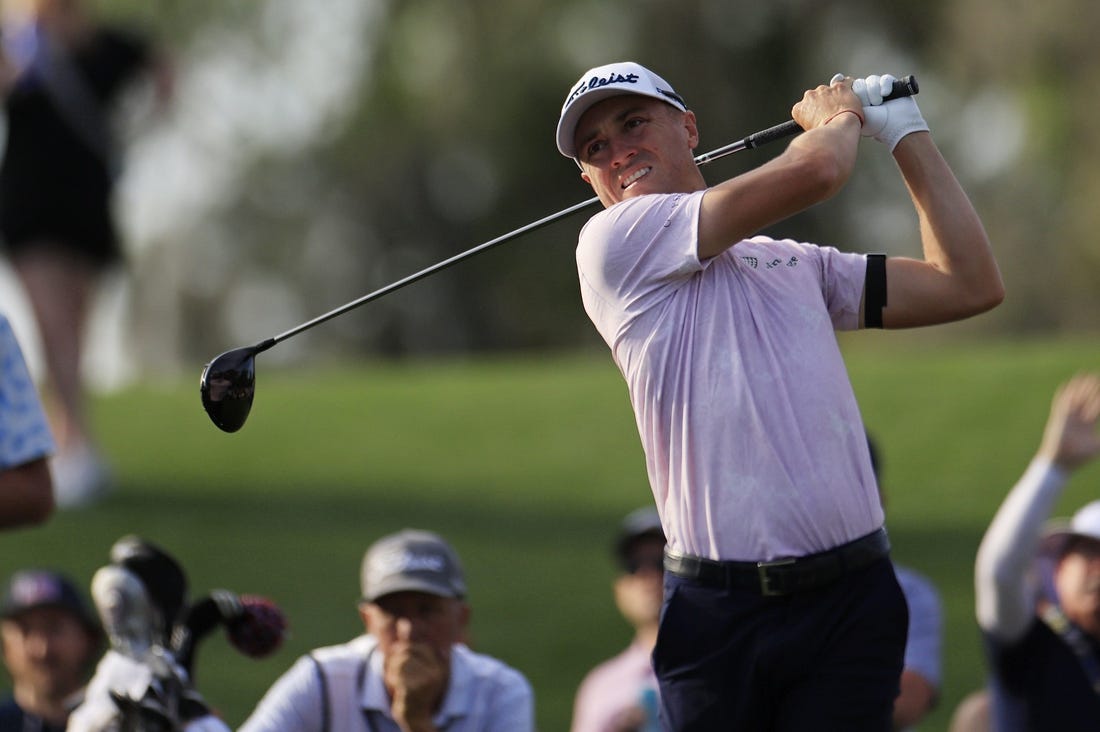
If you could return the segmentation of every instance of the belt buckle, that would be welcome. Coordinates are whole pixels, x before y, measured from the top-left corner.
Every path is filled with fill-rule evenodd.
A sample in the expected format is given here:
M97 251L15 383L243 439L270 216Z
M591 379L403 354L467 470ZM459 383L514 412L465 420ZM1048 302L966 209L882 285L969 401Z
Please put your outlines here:
M757 562L756 564L760 586L761 595L766 597L769 596L779 596L785 594L783 591L777 590L772 588L768 572L770 568L793 565L797 561L796 558L788 558L779 560Z

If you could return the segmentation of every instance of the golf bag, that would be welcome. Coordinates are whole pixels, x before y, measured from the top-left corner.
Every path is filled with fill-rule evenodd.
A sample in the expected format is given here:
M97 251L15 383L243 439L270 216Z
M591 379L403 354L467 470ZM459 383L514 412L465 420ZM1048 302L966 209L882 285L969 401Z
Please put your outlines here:
M244 655L259 659L277 650L286 632L286 618L276 605L265 598L216 589L195 602L188 602L186 575L177 561L162 549L138 537L128 536L117 541L110 551L111 563L97 570L92 580L92 596L110 645L87 688L84 702L71 715L68 729L74 732L228 732L228 728L211 710L195 686L195 664L198 645L218 627L224 627L230 644Z

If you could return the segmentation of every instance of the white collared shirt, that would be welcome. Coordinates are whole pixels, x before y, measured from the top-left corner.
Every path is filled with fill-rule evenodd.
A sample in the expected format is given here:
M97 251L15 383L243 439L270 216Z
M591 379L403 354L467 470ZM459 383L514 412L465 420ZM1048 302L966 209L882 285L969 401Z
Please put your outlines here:
M319 649L311 655L302 656L270 689L238 732L281 732L292 729L298 732L400 732L390 713L390 701L382 680L383 655L376 653L377 639L364 634L346 644ZM433 721L438 728L450 732L534 732L534 693L523 675L500 661L459 644L452 647L450 682L442 704ZM323 698L319 664L324 672L327 699ZM323 724L327 707L328 729Z
M719 255L701 262L697 254L698 224L704 191L687 194L653 194L625 200L595 215L582 229L576 253L582 302L626 381L646 459L648 475L670 551L720 560L760 561L823 552L881 528L884 518L871 464L862 419L835 333L858 328L867 257L827 247L759 236L738 243Z

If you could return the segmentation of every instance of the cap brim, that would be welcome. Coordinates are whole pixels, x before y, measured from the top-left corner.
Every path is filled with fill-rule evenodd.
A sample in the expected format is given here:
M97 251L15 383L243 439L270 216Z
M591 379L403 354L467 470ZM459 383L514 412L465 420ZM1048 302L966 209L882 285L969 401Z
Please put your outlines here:
M446 598L460 598L451 587L447 587L437 583L411 578L400 578L390 582L382 582L369 596L363 597L366 601L373 602L383 597L400 592L420 592Z
M557 145L560 152L566 157L577 158L577 152L575 146L575 138L576 128L581 118L592 106L608 98L637 93L617 86L612 86L588 91L570 106L559 120L557 131Z
M1100 541L1100 536L1080 532L1073 529L1071 521L1067 519L1054 519L1046 524L1041 535L1039 547L1039 553L1049 557L1056 557L1060 556L1071 539L1076 538L1081 538L1093 541Z

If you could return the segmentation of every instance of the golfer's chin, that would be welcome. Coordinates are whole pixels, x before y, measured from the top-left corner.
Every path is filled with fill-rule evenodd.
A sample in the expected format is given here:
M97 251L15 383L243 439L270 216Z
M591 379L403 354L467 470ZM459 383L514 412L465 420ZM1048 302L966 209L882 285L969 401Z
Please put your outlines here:
M647 185L648 181L642 179L621 190L620 188L619 197L620 201L629 199L653 193L660 192Z

